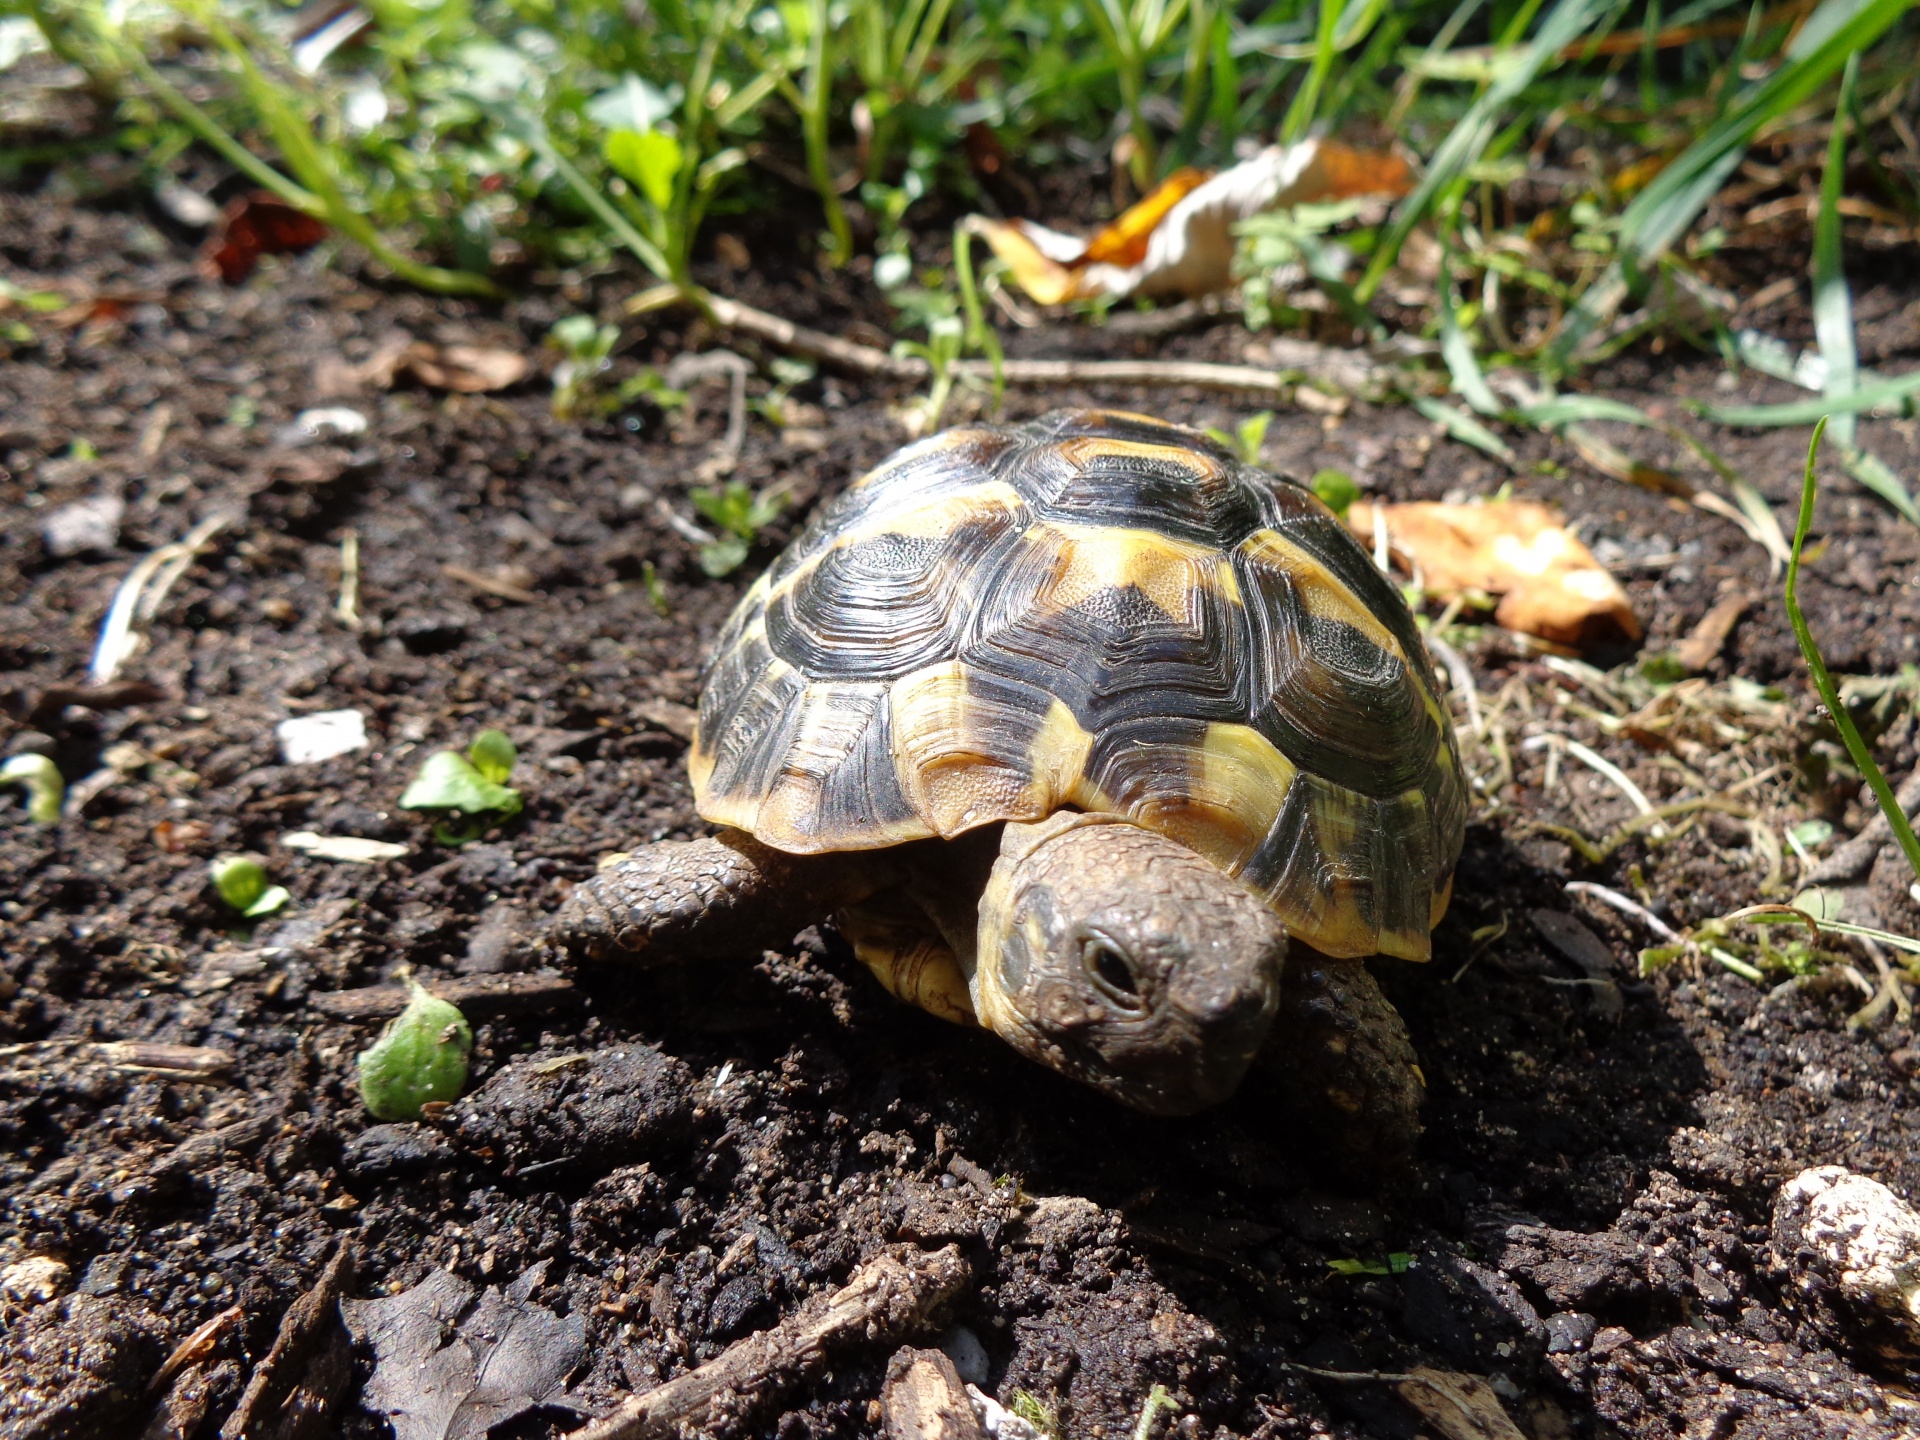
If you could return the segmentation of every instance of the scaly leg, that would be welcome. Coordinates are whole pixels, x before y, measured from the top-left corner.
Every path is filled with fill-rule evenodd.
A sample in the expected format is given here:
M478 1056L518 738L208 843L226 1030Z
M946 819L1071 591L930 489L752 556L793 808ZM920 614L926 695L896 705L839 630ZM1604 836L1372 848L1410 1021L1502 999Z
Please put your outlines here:
M1282 984L1279 1010L1248 1087L1268 1092L1319 1140L1352 1159L1391 1164L1410 1157L1420 1132L1419 1110L1425 1087L1405 1025L1364 964L1356 960L1334 960L1298 946L1292 950Z
M716 837L654 844L576 887L556 917L551 934L557 943L571 951L651 966L710 956L749 956L786 943L801 930L897 881L898 862L884 852L824 855L791 855L768 847L740 831L727 831Z

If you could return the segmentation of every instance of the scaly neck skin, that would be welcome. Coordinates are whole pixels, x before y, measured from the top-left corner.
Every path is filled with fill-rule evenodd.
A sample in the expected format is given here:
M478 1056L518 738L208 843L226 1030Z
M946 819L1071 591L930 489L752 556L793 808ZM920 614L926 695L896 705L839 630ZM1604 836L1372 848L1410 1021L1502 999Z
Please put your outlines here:
M980 903L977 949L969 980L975 1011L982 1022L1027 1055L1144 1111L1188 1114L1227 1097L1264 1039L1277 1003L1286 936L1276 917L1254 893L1181 845L1118 816L1061 813L1037 825L1009 823Z

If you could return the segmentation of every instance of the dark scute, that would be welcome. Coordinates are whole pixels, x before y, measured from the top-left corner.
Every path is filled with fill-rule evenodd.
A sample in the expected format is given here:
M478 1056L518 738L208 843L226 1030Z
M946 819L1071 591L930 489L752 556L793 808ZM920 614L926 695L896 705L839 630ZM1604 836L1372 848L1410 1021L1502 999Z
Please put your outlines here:
M603 1171L659 1155L683 1142L690 1124L694 1075L684 1063L648 1045L629 1043L601 1049L563 1064L537 1059L507 1065L449 1111L460 1143L471 1152L486 1152L492 1162L520 1168L542 1162L574 1162L582 1169Z
M1175 620L1132 586L1103 591L1064 611L1045 607L1045 590L1054 575L1056 552L1044 537L1012 553L986 586L959 656L977 670L1043 686L1070 709L1090 733L1144 715L1175 715L1198 719L1244 723L1250 707L1247 633L1237 611L1211 589L1191 588L1187 620Z
M1242 872L1242 879L1257 889L1286 896L1301 909L1311 909L1304 897L1313 894L1328 896L1341 882L1348 886L1357 912L1364 924L1376 925L1371 855L1328 854L1315 823L1315 808L1338 805L1326 782L1303 770L1290 788L1275 823ZM1355 859L1367 866L1366 874L1356 870Z
M1387 576L1383 575L1361 544L1324 506L1315 501L1314 508L1285 519L1273 527L1321 563L1389 629L1407 656L1424 657L1426 649L1403 596Z
M1193 793L1193 762L1200 754L1206 726L1205 720L1160 715L1142 718L1101 730L1096 736L1087 762L1087 775L1123 814L1151 810L1157 802L1177 805Z
M834 688L810 702L837 712L834 730L850 737L844 751L815 776L820 781L819 826L824 833L869 831L910 819L915 811L900 787L891 736L891 711L883 691ZM807 756L809 769L820 765L816 756ZM789 760L789 767L797 767L801 759L796 756Z
M714 763L709 786L715 795L766 795L772 787L799 731L806 680L793 671L774 677L760 676L736 696L710 692L702 697L699 735Z
M994 572L999 554L1016 541L1025 518L995 509L941 537L884 532L826 551L817 567L787 593L775 596L767 608L767 635L772 651L811 679L889 681L952 657L971 608L976 577Z
M1202 437L1178 427L1143 427L1136 422L1077 427L1064 433L1042 433L1001 460L1000 471L1030 498L1041 518L1069 523L1146 529L1192 542L1229 548L1268 521L1273 507L1265 477L1245 469ZM1109 440L1174 447L1202 453L1213 465L1101 451L1098 445L1074 446L1075 440Z
M1252 687L1257 698L1251 717L1253 725L1298 767L1321 775L1352 791L1375 796L1394 795L1422 782L1440 740L1439 728L1425 708L1423 694L1400 660L1345 623L1315 618L1290 594L1250 608L1257 676Z

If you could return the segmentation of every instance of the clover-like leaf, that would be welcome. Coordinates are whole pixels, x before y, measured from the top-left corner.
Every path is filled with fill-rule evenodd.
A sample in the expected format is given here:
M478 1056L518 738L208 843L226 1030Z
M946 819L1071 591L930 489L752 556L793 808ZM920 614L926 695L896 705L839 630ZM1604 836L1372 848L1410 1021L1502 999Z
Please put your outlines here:
M243 855L227 855L216 858L209 867L210 877L216 891L227 906L247 918L260 918L278 911L291 900L290 892L283 886L271 884L265 871L258 861Z
M440 751L429 757L399 800L399 808L457 810L467 814L497 813L507 817L518 813L523 804L520 792L490 779L466 756L450 751Z

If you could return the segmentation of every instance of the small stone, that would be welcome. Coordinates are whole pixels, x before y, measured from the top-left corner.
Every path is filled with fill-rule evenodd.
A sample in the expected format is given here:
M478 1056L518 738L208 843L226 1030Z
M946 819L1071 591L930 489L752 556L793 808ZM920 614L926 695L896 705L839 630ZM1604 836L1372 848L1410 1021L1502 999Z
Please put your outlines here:
M1789 1292L1835 1344L1884 1359L1905 1360L1920 1357L1920 1214L1885 1185L1837 1165L1805 1170L1781 1188L1773 1213L1773 1250L1792 1280Z
M42 539L48 554L54 558L61 559L85 553L103 553L113 550L117 544L120 524L125 512L125 503L118 495L102 494L59 507L48 514L42 523Z
M975 1332L966 1326L955 1325L940 1336L936 1345L953 1363L956 1371L963 1382L978 1386L987 1385L990 1368L990 1361L984 1346Z
M1557 1312L1546 1318L1547 1336L1547 1353L1552 1354L1578 1353L1588 1349L1599 1329L1595 1316L1579 1312Z
M524 1060L504 1067L448 1112L463 1146L494 1161L520 1168L535 1164L569 1163L603 1173L618 1166L654 1158L683 1139L691 1121L693 1074L682 1062L652 1047L630 1042L580 1055Z
M30 1306L40 1304L57 1297L68 1289L71 1277L70 1266L55 1258L42 1255L25 1257L0 1269L0 1293L18 1303Z

